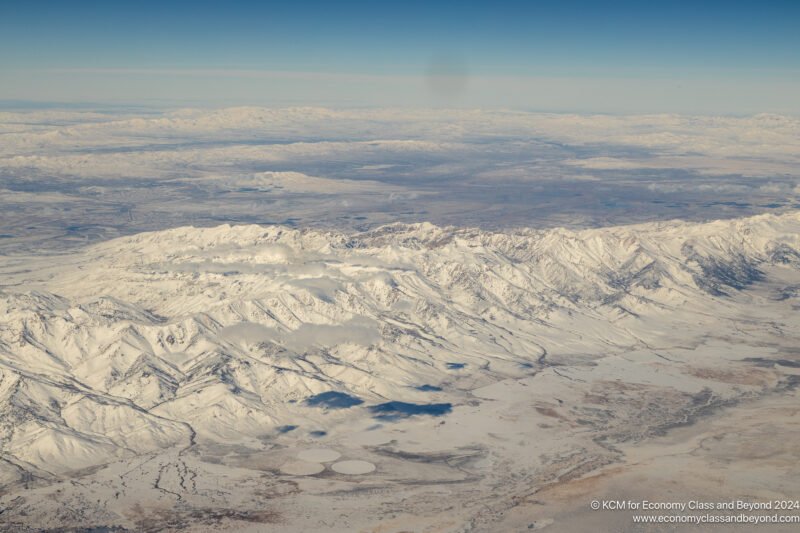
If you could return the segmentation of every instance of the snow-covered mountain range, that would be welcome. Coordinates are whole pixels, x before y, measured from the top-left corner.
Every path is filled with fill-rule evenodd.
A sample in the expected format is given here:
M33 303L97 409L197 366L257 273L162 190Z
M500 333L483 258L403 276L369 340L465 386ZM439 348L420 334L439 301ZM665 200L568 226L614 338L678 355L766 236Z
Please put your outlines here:
M187 448L200 441L255 446L269 434L299 428L331 433L349 417L380 413L408 416L398 405L438 405L445 410L466 403L471 390L579 360L587 363L640 348L690 345L709 331L736 327L749 304L745 296L750 285L774 283L771 294L775 302L796 302L799 286L790 282L800 271L800 215L796 213L696 224L669 222L589 230L523 230L501 233L427 225L391 225L358 234L297 230L279 226L225 226L203 229L186 227L116 239L68 255L3 258L0 299L0 483L7 485L36 478L51 479L76 470L167 448Z

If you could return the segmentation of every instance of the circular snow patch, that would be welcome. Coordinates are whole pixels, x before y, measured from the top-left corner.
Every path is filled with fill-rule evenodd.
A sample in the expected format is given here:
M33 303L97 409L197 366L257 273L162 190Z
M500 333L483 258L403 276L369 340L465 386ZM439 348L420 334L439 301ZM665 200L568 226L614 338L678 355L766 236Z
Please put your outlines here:
M319 463L303 461L294 461L285 464L280 468L281 472L291 475L302 476L306 476L318 474L325 470L325 466Z
M356 475L367 474L373 472L376 468L374 464L366 461L356 460L348 460L339 462L333 464L331 468L336 472L343 474Z
M336 461L341 455L340 453L334 450L325 448L320 448L318 449L311 449L300 452L297 456L299 459L304 461L322 463Z

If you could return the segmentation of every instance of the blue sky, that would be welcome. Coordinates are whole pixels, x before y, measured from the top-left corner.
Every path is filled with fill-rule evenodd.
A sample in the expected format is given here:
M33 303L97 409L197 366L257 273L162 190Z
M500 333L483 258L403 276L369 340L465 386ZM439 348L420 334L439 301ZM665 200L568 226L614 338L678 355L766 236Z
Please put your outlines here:
M472 105L557 110L624 112L665 111L748 113L759 111L800 112L794 93L800 88L800 31L800 1L725 2L599 2L577 1L543 2L150 2L15 2L0 0L0 99L22 100L217 103L372 105Z

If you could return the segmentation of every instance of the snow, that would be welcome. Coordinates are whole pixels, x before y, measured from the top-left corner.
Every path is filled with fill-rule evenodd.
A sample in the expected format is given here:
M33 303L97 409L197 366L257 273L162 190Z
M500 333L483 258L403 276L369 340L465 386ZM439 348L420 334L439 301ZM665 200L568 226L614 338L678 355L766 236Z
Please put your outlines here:
M286 511L309 531L316 527L303 517L331 492L352 490L346 483L375 483L356 504L378 509L398 493L402 512L426 526L443 524L428 490L455 491L458 520L486 520L483 499L497 510L570 471L578 475L624 459L622 448L725 405L789 393L798 369L778 362L796 359L798 322L796 288L800 281L800 212L701 223L674 221L574 231L569 229L497 231L418 224L396 224L356 233L255 225L177 228L119 238L56 256L3 256L0 317L0 481L11 496L27 478L41 480L32 500L79 506L102 523L136 526L131 509L104 515L96 509L178 500L200 506L262 505L252 487L274 482L275 493L286 494L289 477L296 495ZM4 501L15 521L50 520L24 502ZM307 401L320 395L355 398L346 408L321 407ZM87 481L55 497L48 487L64 487L72 475ZM334 529L346 529L337 510L321 511ZM409 416L376 417L386 405ZM107 487L127 494L119 503Z
M297 454L299 459L304 461L325 463L332 462L341 457L341 453L337 452L337 451L325 448L321 448L317 449L313 449L305 450Z
M370 473L375 471L375 465L367 461L355 460L339 461L331 465L331 469L336 472L349 475L361 475Z
M318 474L325 470L325 466L319 463L303 461L292 461L281 466L281 472L295 476L308 476Z

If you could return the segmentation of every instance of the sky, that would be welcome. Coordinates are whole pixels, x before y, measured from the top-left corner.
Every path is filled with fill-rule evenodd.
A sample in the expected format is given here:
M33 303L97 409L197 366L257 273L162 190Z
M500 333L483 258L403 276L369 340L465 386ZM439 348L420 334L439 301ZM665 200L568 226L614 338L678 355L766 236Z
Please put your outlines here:
M800 1L613 2L564 1L490 2L206 2L202 1L70 2L0 0L0 100L7 102L44 102L209 105L247 104L270 105L507 107L533 110L624 113L663 112L744 114L762 112L800 113L800 31Z

